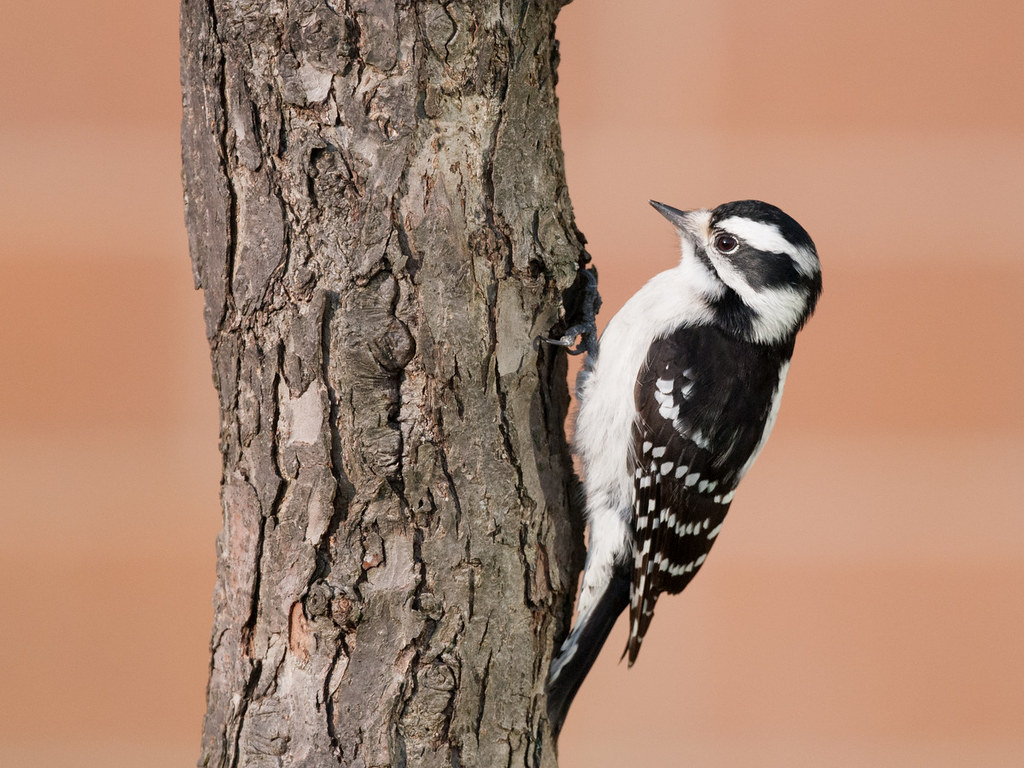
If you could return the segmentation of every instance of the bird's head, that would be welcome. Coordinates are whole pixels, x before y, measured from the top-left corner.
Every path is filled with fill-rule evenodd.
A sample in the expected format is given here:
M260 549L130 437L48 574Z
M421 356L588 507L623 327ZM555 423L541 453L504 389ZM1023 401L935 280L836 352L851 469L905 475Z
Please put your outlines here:
M760 201L746 200L723 204L712 210L683 211L652 200L651 205L673 224L681 238L683 252L681 266L714 311L717 322L729 331L756 343L777 344L791 340L813 312L822 288L820 265L814 243L801 225L777 207Z

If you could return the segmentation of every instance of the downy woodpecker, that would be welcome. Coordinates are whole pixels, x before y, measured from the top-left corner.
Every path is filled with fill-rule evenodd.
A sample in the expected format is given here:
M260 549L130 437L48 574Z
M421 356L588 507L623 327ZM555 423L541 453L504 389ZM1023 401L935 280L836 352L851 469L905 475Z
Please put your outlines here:
M554 732L559 732L570 703L620 613L629 607L629 636L624 654L633 665L650 622L659 593L680 593L700 569L719 534L738 485L764 445L775 422L796 336L813 311L823 286L815 244L802 227L782 210L761 201L731 201L712 210L682 211L654 201L650 203L674 225L682 243L680 264L655 276L610 320L577 385L579 403L574 445L583 467L590 540L578 603L578 620L552 664L548 685L548 710Z

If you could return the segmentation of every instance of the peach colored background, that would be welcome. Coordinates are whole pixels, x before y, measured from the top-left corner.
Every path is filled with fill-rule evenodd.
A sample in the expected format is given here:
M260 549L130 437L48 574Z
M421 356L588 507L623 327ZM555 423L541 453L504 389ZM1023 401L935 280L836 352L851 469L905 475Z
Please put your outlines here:
M680 597L663 600L636 667L616 663L625 628L619 626L570 715L561 746L563 768L628 765L773 766L1024 766L1024 64L1024 5L1015 0L955 2L668 0L632 3L577 0L560 18L562 125L572 199L601 274L605 320L651 273L672 266L677 249L669 226L645 204L650 197L684 208L755 196L777 203L800 220L820 245L826 285L819 312L800 340L776 434L733 506L724 537L698 580ZM48 4L8 3L0 30L0 766L178 766L195 764L203 708L219 505L216 401L209 373L199 294L193 293L180 207L176 3L57 0Z

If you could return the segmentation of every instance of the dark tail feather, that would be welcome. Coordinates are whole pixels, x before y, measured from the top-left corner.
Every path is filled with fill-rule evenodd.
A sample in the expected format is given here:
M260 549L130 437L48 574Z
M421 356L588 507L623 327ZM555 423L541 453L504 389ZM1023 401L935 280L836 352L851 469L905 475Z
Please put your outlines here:
M579 623L564 643L558 657L552 663L552 674L547 684L547 698L548 716L553 732L557 738L573 699L596 659L617 618L629 604L630 581L627 571L617 571L606 590L583 623Z

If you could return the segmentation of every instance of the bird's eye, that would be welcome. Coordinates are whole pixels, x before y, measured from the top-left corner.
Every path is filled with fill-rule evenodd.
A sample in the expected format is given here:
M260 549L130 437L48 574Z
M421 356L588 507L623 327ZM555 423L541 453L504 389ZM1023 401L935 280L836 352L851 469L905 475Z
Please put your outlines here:
M736 250L739 246L739 242L737 238L729 234L721 233L714 238L714 246L716 250L722 253L730 253Z

